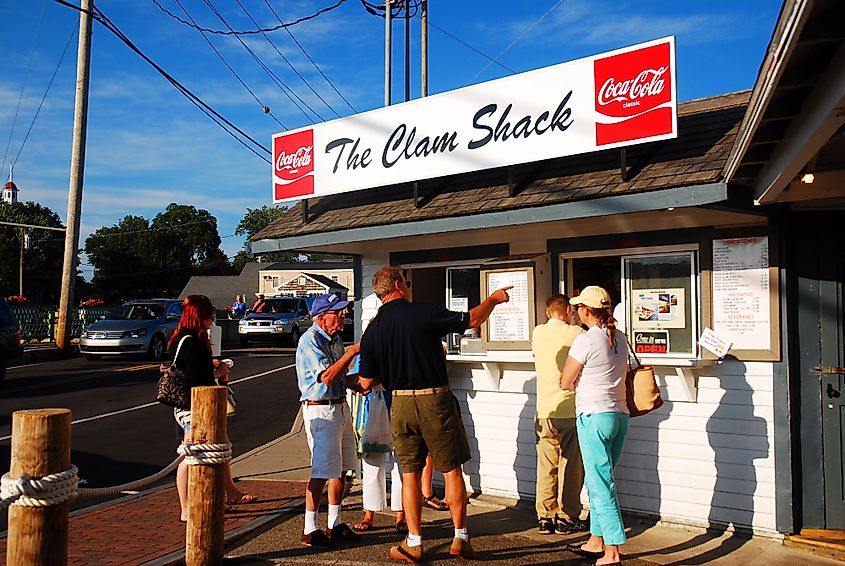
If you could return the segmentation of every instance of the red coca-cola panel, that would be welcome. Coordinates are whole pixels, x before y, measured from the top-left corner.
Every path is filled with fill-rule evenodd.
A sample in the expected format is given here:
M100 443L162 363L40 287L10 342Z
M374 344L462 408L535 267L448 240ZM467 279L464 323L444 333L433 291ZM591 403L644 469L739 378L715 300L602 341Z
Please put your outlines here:
M313 128L292 134L275 138L273 146L274 186L274 199L279 200L287 198L310 195L314 193L314 179Z
M600 59L594 60L595 108L599 116L596 125L596 142L598 146L672 133L673 115L671 106L673 90L672 85L671 49L670 42L656 45Z

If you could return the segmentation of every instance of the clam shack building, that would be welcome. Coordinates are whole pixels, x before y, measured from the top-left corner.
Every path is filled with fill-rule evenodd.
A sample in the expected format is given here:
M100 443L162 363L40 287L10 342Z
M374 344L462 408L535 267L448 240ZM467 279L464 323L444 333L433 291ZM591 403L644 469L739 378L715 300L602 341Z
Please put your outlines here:
M842 238L817 245L825 233L805 230L842 217L843 183L832 183L824 196L801 197L797 187L759 198L755 183L785 142L794 106L778 106L778 80L771 81L769 59L776 59L783 76L797 77L782 42L801 46L802 27L779 24L755 89L676 104L674 43L668 38L275 136L274 191L276 201L299 200L281 218L256 235L250 245L253 254L290 250L353 255L357 269L356 337L381 305L369 286L374 271L387 264L402 267L411 283L414 299L465 311L502 284L513 284L512 300L482 328L480 337L447 336L450 384L460 403L474 456L463 470L471 491L520 499L534 499L536 384L530 344L530 328L544 321L545 298L556 291L571 294L592 283L608 288L642 361L654 366L666 403L660 410L632 421L616 476L622 509L683 524L750 530L775 537L805 528L845 528L842 513L842 449L834 446L842 425L828 411L827 387L842 388L841 380L812 373L842 366L842 271L845 261ZM818 361L820 336L840 342ZM811 268L832 259L839 261L835 276ZM825 315L832 329L819 325L820 305L833 306ZM811 90L823 81L816 75L805 78ZM768 126L768 116L777 121L777 136ZM791 17L792 3L786 3L782 19Z

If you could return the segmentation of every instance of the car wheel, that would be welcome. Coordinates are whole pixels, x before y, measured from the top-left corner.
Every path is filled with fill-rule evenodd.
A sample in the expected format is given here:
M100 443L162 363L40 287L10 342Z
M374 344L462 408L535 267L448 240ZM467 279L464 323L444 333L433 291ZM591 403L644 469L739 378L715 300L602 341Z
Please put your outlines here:
M90 361L97 360L101 357L100 356L92 354L83 354L83 357L87 360L92 360Z
M149 349L149 354L152 359L157 361L162 359L164 356L166 348L165 344L164 339L160 334L155 334L152 338Z
M298 328L299 327L294 326L291 331L290 336L290 341L293 347L297 347L300 336L300 332Z

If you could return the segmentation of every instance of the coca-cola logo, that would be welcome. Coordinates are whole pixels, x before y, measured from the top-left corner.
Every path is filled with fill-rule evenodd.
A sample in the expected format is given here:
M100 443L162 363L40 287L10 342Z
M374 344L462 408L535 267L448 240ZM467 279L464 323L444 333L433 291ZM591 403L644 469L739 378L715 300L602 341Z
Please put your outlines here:
M283 199L310 194L314 193L314 133L313 128L291 134L275 137L273 141L274 191L274 200L279 201Z
M665 82L662 78L669 66L664 66L657 69L646 69L642 71L633 79L618 81L613 77L608 78L599 90L597 97L598 105L605 106L614 102L622 102L624 107L639 106L642 99L661 94L665 87Z
M672 43L667 41L653 45L594 60L595 109L598 114L596 125L596 143L600 146L670 134L674 131Z
M280 152L276 160L276 168L277 174L285 172L290 175L294 175L298 176L300 168L311 166L312 156L312 152L313 146L309 146L299 147L295 152L289 154L284 151Z
M606 116L617 117L628 117L640 114L670 101L672 94L670 58L670 46L668 42L595 60L594 64L596 96L595 101L596 111Z

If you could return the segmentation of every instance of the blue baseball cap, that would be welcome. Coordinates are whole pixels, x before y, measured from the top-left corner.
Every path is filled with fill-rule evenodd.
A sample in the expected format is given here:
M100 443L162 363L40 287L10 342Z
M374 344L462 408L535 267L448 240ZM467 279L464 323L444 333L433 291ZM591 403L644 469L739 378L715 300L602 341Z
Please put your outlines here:
M338 294L335 293L319 295L314 301L311 308L311 315L314 316L330 311L338 311L347 308L351 303L351 302L341 298Z

